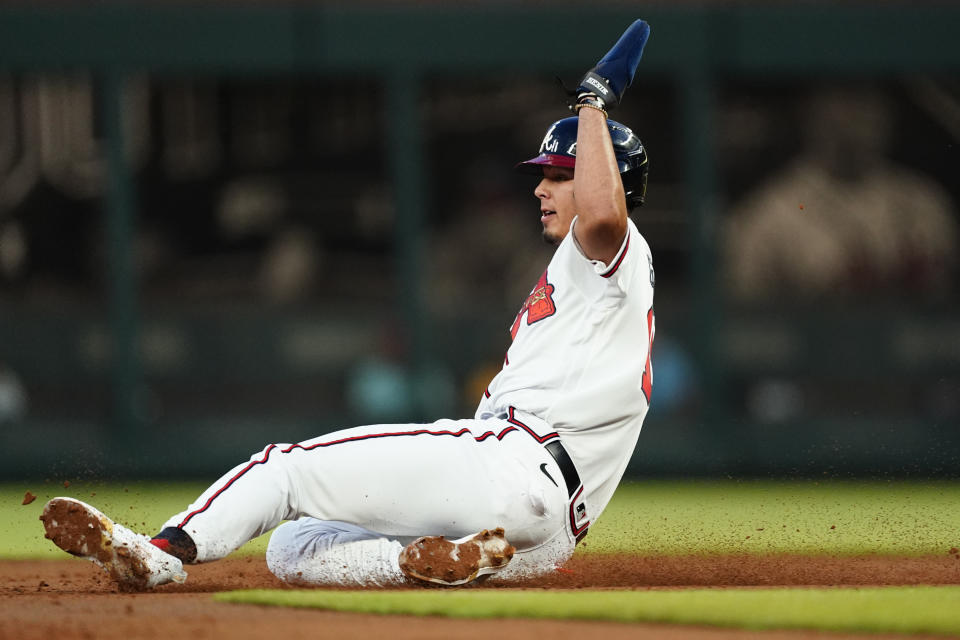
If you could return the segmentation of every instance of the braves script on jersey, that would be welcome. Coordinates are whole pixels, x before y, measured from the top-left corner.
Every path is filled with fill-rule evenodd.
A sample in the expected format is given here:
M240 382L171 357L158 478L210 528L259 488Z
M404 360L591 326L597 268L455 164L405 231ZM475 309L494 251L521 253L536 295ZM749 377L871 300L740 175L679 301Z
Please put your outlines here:
M650 249L632 221L628 221L628 233L616 257L608 265L587 259L576 244L574 230L563 239L545 272L521 308L510 330L513 340L500 373L491 382L477 410L477 418L508 413L511 408L544 436L544 430L556 433L573 459L583 484L587 515L594 519L608 504L633 452L649 403L652 373L650 355L654 334L653 295L654 276Z

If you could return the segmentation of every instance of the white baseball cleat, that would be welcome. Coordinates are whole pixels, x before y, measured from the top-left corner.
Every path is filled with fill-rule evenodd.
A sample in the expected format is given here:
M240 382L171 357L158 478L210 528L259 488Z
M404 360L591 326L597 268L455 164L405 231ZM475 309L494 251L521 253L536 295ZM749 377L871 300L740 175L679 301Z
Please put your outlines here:
M450 586L463 585L481 576L494 573L507 566L516 550L505 538L503 528L497 528L491 531L486 529L478 533L458 540L450 541L441 536L426 536L413 541L402 550L399 557L399 566L406 576L419 581Z
M60 548L74 555L87 558L108 572L122 589L134 591L147 589L171 582L183 583L187 579L181 560L162 551L151 543L148 536L138 534L123 526L114 522L92 506L71 498L57 497L47 503L40 518L44 525L47 538Z

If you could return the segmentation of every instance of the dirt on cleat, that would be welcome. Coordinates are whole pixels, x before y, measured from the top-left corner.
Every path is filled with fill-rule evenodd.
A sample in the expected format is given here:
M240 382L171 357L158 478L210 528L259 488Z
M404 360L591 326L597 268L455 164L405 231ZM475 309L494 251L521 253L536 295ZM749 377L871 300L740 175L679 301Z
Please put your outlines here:
M450 541L441 536L428 536L419 538L404 548L399 557L400 568L408 576L416 580L433 584L456 586L468 583L479 577L493 573L507 565L515 552L514 548L506 541L502 527L492 530L484 530L472 536L460 540Z
M45 528L45 537L63 550L73 555L87 558L107 571L123 591L141 591L168 582L182 582L187 578L180 561L148 546L148 539L118 525L92 507L70 498L55 498L46 505L40 518ZM150 561L151 554L161 556Z

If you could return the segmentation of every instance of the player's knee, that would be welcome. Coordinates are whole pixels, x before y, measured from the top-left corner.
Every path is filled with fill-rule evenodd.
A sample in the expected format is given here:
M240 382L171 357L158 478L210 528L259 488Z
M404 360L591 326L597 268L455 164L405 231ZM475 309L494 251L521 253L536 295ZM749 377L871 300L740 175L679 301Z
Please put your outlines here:
M323 586L368 586L400 584L404 579L397 565L397 558L402 547L398 542L349 523L322 521L312 517L280 525L273 533L267 548L266 559L269 570L279 579L292 584Z
M325 558L334 549L348 543L364 540L377 539L379 535L349 523L325 521L310 517L305 517L298 520L284 523L275 529L268 544L266 555L267 566L272 573L282 580L290 582L314 581L327 581L315 575L325 564Z

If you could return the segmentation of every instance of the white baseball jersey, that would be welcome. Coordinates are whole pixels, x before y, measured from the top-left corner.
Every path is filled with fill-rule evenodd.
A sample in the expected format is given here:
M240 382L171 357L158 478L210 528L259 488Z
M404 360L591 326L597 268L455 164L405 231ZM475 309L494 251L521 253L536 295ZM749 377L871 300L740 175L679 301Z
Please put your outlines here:
M508 413L511 407L528 423L542 421L538 429L557 433L580 474L589 518L596 518L609 502L633 452L648 407L652 380L650 352L654 335L653 293L654 277L650 248L632 221L628 220L628 233L620 249L609 265L586 258L575 239L575 219L544 273L521 308L511 328L513 339L500 373L492 380L477 410L477 418Z

